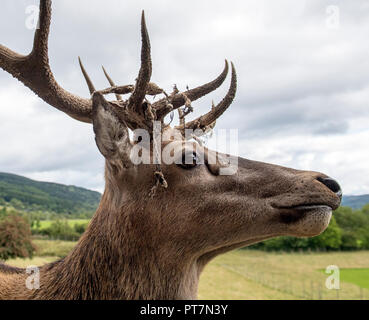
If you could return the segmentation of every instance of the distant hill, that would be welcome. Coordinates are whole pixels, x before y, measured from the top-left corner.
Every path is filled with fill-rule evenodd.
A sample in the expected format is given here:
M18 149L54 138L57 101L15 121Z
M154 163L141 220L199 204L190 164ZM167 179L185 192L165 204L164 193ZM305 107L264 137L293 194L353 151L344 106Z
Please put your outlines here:
M7 173L0 173L0 204L8 203L15 207L20 206L27 211L33 211L37 210L44 211L67 214L93 213L96 209L101 198L101 194L97 192L78 187L52 183L35 181L21 176Z
M343 198L342 205L350 207L354 209L359 209L363 207L364 205L369 204L369 195L360 195L358 196L343 196Z

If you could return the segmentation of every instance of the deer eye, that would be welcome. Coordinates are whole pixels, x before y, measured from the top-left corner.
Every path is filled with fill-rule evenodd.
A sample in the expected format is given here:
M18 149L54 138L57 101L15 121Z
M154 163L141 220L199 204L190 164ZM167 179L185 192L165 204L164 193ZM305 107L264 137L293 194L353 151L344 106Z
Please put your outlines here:
M196 152L192 152L194 153L183 153L182 156L182 161L177 165L184 169L190 169L194 168L198 165L199 159L198 154L197 156Z

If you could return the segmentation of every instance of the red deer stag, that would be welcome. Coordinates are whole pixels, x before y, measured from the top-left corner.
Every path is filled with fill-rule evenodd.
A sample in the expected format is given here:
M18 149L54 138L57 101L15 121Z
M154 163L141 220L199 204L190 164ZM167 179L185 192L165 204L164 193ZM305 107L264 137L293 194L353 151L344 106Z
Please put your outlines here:
M49 65L48 50L48 39L51 16L51 0L41 0L39 28L35 34L33 49L26 57L0 45L0 66L24 84L49 104L77 120L93 124L97 146L106 160L105 176L106 184L101 202L87 230L71 253L62 260L40 267L40 289L28 290L25 284L28 274L23 270L0 264L0 299L196 299L199 277L206 264L217 255L273 237L287 235L299 237L317 236L328 226L332 211L339 206L342 194L338 183L322 173L296 170L275 165L238 158L237 172L232 175L221 175L220 170L225 165L221 160L210 162L210 158L220 159L228 156L206 149L186 153L199 143L184 138L184 129L205 129L213 126L216 120L231 104L236 92L237 81L235 67L231 65L231 84L226 97L206 114L186 124L183 117L191 111L191 103L218 88L225 80L229 67L227 61L223 72L213 81L182 93L176 89L168 95L150 80L152 71L149 38L143 13L141 22L142 36L141 67L135 85L116 86L105 71L111 87L101 91L96 91L82 64L81 67L91 93L91 99L84 99L64 90L55 80ZM153 120L162 124L162 133L169 133L174 130L164 123L165 116L179 108L181 123L176 128L182 135L172 135L170 142L180 154L191 158L191 162L136 164L131 161L130 153L140 140L132 142L128 130L146 129L153 140ZM163 93L163 98L151 103L145 96ZM108 102L103 96L108 93L116 93L117 101ZM152 157L155 149L150 146L147 150ZM123 94L131 94L127 100L122 99ZM202 156L206 159L202 164L198 159ZM169 143L163 140L161 147Z

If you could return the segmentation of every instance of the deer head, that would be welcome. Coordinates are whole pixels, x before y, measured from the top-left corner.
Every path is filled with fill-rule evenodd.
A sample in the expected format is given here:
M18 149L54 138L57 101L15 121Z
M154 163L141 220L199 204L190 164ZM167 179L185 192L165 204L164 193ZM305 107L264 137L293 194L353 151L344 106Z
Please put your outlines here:
M104 270L109 273L121 263L120 259L128 256L132 267L124 270L132 275L135 268L141 270L135 281L133 276L122 276L132 288L116 294L120 297L136 298L194 297L196 279L207 262L218 254L276 236L288 235L302 237L319 235L328 226L333 210L339 206L342 194L338 183L322 173L296 170L275 165L239 158L237 171L231 175L219 174L229 156L201 147L194 134L195 142L184 135L188 129L205 131L213 127L216 121L231 104L235 96L237 84L235 66L231 64L231 82L228 93L221 102L204 115L187 123L184 118L192 111L192 102L217 89L227 77L229 66L227 60L223 72L213 81L182 93L175 89L170 95L151 81L152 64L150 53L150 42L143 13L141 24L142 41L141 66L135 85L116 86L105 70L110 86L103 90L96 90L80 60L80 65L92 97L86 100L70 93L57 84L50 69L48 55L48 38L51 15L51 0L40 0L40 28L36 31L33 49L29 55L22 56L0 45L0 66L22 82L47 103L79 121L92 123L98 148L106 160L106 187L100 206L87 231L74 252L63 261L63 268L58 272L77 272L66 263L82 265L82 260L92 265L94 260L86 252L93 250L100 259L96 264L105 263L112 268ZM148 141L154 142L154 122L161 124L160 134L167 138L161 140L160 150L164 150L170 143L171 153L178 156L176 163L133 163L132 156L134 148L142 142L142 135L137 134L134 141L130 140L129 130L144 129L148 134ZM167 288L155 293L151 286L145 287L143 278L154 278L163 272L174 276L168 281L174 289ZM102 281L100 295L91 293L91 288L79 293L78 297L102 297L101 292L116 292L101 271L96 277ZM180 124L173 129L164 122L165 117L174 110L179 110ZM149 143L148 147L143 146L140 152L146 152L152 160L158 150ZM183 280L175 287L174 281L191 270L196 274ZM145 96L164 94L162 99L152 103ZM107 101L104 96L109 93L116 94L116 101ZM149 264L151 269L141 269L136 260L145 265ZM143 276L153 268L158 275ZM122 99L126 93L130 95L128 99ZM106 297L117 297L106 293Z

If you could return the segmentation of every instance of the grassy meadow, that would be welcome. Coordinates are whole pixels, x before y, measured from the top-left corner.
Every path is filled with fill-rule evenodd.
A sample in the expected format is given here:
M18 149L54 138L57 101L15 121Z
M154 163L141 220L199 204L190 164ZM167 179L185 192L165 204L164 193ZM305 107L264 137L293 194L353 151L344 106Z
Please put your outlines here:
M202 275L200 280L199 299L369 299L369 251L318 253L275 253L252 250L237 250L218 257L209 264ZM337 265L340 269L340 290L328 290L325 285L328 275L324 271L328 265Z
M236 250L220 256L213 260L206 268L201 276L199 288L199 299L238 299L242 300L257 299L273 299L277 300L300 299L369 299L369 251L318 253L309 253L305 252L299 253L275 253L253 250ZM22 267L33 265L40 265L51 262L67 255L77 242L34 239L34 243L37 248L36 256L32 259L14 259L6 262L11 265ZM328 265L337 265L340 269L340 290L328 290L325 286L326 279L329 275L324 272Z

